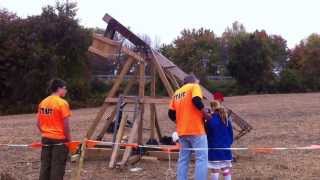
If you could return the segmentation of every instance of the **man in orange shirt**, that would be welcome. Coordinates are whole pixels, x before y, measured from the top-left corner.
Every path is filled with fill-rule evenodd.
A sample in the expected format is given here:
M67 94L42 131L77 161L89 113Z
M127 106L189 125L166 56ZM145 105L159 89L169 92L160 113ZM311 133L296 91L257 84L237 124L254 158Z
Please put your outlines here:
M37 124L42 136L42 143L44 146L42 147L41 158L40 180L63 180L65 172L65 168L68 155L69 151L65 143L70 141L69 117L71 116L71 113L68 102L62 98L67 94L66 83L62 80L56 79L51 81L49 88L51 95L41 101L38 108L37 119L38 119Z
M168 114L171 120L176 121L176 129L179 136L180 150L177 171L177 180L188 180L188 173L189 163L191 156L192 151L188 148L201 148L195 151L196 166L195 169L195 180L207 180L207 164L208 162L207 139L204 126L204 106L202 102L202 91L198 80L194 76L190 75L184 79L184 85L180 89L176 90L174 94L170 103L169 108Z

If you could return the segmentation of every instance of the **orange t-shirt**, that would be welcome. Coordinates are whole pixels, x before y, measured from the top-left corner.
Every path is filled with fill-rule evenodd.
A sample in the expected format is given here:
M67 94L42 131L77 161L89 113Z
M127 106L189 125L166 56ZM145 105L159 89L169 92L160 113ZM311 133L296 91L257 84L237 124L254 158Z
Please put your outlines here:
M177 132L179 136L188 135L201 135L205 134L204 124L203 117L204 119L202 112L196 108L192 101L192 98L197 96L203 99L202 95L202 91L200 85L198 84L189 83L181 87L180 89L176 90L174 94L170 103L169 108L176 111L176 124Z
M40 128L42 133L42 137L44 137L54 139L65 139L64 126L64 119L72 115L69 106L69 104L65 100L60 97L55 95L51 95L46 98L39 104L37 116L39 123Z

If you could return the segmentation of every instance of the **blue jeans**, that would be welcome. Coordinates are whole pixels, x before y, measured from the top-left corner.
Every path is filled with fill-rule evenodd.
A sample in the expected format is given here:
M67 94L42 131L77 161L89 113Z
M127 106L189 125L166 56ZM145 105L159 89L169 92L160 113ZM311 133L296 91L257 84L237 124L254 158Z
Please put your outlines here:
M180 148L179 158L178 162L177 173L177 180L187 180L188 178L188 174L189 164L191 157L192 151L183 148L207 148L208 146L207 141L207 137L206 135L203 135L199 136L182 136L179 138ZM209 150L206 149L202 150L196 150L195 153L196 166L195 169L195 180L207 180L208 170L207 163L208 165L208 151Z

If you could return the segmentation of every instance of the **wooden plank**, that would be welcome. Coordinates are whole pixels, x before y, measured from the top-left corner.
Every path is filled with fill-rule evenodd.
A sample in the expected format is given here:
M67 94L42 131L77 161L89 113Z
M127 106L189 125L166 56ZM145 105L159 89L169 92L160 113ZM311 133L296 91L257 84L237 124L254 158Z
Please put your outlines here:
M109 58L110 56L114 56L118 54L119 53L118 51L121 45L121 43L102 36L97 34L94 34L93 37L93 43L89 48L89 52L100 56L104 58ZM122 46L121 51L122 52L128 55L129 57L134 59L138 61L145 61L143 57L142 57L137 53L136 53L124 46Z
M182 83L184 79L188 74L183 71L178 67L175 64L160 53L154 50L152 50L154 56L159 65L159 66L164 68L167 67L171 67L166 70L176 77L177 77ZM209 99L207 100L212 101L213 99L212 93L208 90L202 86L201 85L202 89L204 98ZM175 66L177 67L172 67Z
M153 63L156 68L156 69L161 80L166 89L167 92L170 97L173 96L174 92L173 89L170 84L166 76L164 71L158 61L158 57L156 56L154 52L156 51L152 51L153 53L153 59L154 59Z
M162 135L160 127L158 120L157 110L156 112L155 110L155 123L156 131L158 136L159 142L162 137Z
M134 122L134 123L129 135L128 144L132 144L136 140L139 126L140 124L141 118L139 118L139 115ZM126 147L126 148L121 161L119 164L122 166L120 167L124 167L128 160L128 159L130 156L132 152L132 147Z
M117 54L113 52L110 53L110 52L103 51L96 48L92 46L90 46L88 50L90 52L94 54L103 57L101 58L109 59L107 58L115 57Z
M172 84L175 89L181 88L180 87L180 85L179 84L173 75L169 72L166 73L166 74L168 78Z
M107 116L106 121L100 133L98 134L96 139L98 140L102 140L102 139L106 132L108 128L112 121L112 120L114 117L116 113L116 108Z
M145 63L141 62L140 61L139 68L139 97L140 99L144 97L145 93ZM142 144L143 139L143 125L144 109L144 105L142 102L140 105L140 124L138 130L138 143L141 144Z
M121 119L121 120L118 131L116 136L115 145L113 146L113 150L111 156L109 164L109 168L114 168L115 163L118 156L118 154L120 147L119 143L120 143L123 136L124 131L126 123L127 123L128 115L127 115L125 116Z
M78 163L76 167L78 167L72 172L72 176L71 179L74 180L80 180L81 178L81 171L84 163L84 159L86 151L86 147L85 143L86 144L85 142L88 140L85 138L82 142L81 151Z
M113 86L109 92L107 97L113 97L116 93L120 86L124 78L124 77L129 71L133 62L134 62L134 59L132 58L128 58L128 59L124 65L120 73L117 77L115 81L114 82Z
M151 130L150 135L150 139L153 140L155 139L155 128L156 130L155 123L155 118L156 120L155 114L156 108L154 103L150 104L150 126ZM156 95L156 81L157 77L155 65L152 65L152 70L151 68L152 76L151 85L150 90L151 88L150 96L154 98Z
M104 103L100 109L97 115L96 116L96 117L89 128L86 135L86 138L89 139L91 138L98 124L105 113L106 112L109 105L106 103Z
M120 43L106 38L103 38L102 36L94 34L93 37L92 45L89 48L89 52L96 54L103 57L107 58L111 55L113 56L119 53Z

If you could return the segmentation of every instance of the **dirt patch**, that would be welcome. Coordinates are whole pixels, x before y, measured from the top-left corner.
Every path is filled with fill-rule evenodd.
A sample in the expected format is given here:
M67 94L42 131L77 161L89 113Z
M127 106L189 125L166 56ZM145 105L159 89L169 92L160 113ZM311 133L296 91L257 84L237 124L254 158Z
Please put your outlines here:
M313 144L319 144L320 128L320 93L312 93L308 94L290 94L242 96L226 98L225 104L236 112L253 126L254 130L235 144L234 147L260 146L266 147L271 146L279 147L284 146L303 146ZM297 179L319 179L320 175L319 154L320 151L305 151L291 150L289 151L274 152L265 154L247 151L235 152L238 161L234 165L234 171L233 175L234 179L252 180ZM83 179L90 179L94 180L107 179L165 179L168 163L164 161L141 161L133 167L141 167L143 171L135 172L130 172L128 167L123 170L109 170L107 161L91 161L85 163L84 170L82 174ZM38 178L40 164L39 160L40 154L40 150L34 150L22 148L14 148L0 147L0 173L12 178L27 180L33 180ZM39 134L35 125L35 114L29 114L25 115L0 116L0 143L30 143L39 140ZM75 110L71 120L72 134L73 138L78 140L84 137L86 130L99 109L95 108ZM158 112L161 120L160 124L165 134L169 135L174 129L174 125L166 117L166 106L158 107ZM70 179L71 169L75 165L68 163L66 175L66 179ZM148 108L146 108L146 122L145 127L148 128ZM172 168L176 168L175 161ZM190 170L195 166L192 163ZM189 175L192 177L192 170ZM145 140L149 137L146 135Z

